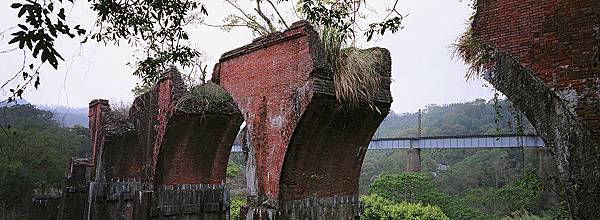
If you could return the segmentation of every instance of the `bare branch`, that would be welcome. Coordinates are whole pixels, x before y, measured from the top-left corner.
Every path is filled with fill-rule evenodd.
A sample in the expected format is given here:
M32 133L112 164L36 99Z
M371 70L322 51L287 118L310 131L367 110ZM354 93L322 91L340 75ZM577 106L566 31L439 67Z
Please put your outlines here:
M266 0L272 7L274 11L275 11L279 18L281 22L285 27L286 29L289 28L289 27L285 20L282 16L277 8L272 1L273 0Z
M254 16L248 14L238 5L231 0L224 0L227 2L241 13L247 19L244 19L238 16L234 15L237 18L245 22L245 26L262 35L265 35L272 32L257 21L256 20Z
M18 47L14 47L16 48L9 49L2 51L0 51L0 54L8 53L18 49Z
M401 18L405 17L399 12L398 12L396 8L398 3L398 0L396 0L392 8L388 10L390 11L389 12L383 20L384 20L388 19L390 15L394 13Z
M256 6L255 10L259 15L267 24L269 28L269 32L271 33L276 32L276 28L273 26L272 22L262 11L260 5L260 0L256 0L256 2L257 8Z
M22 73L25 68L26 64L26 53L24 49L23 51L23 59L22 68L16 73L8 80L1 86L0 85L0 89L4 89L6 85L7 85L11 82L18 76Z

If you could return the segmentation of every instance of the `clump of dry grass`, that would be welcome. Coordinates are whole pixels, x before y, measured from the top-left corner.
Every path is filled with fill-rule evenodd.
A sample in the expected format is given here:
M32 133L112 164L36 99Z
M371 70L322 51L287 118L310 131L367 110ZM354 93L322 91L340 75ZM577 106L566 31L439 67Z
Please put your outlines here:
M376 93L380 86L380 77L376 67L378 65L382 65L381 52L376 50L362 50L355 48L348 48L342 49L344 45L344 37L337 29L325 27L321 31L321 36L326 58L333 71L333 77L336 99L342 106L350 108L356 108L365 103L375 109L374 101L376 97Z
M200 114L213 113L230 113L236 111L237 107L233 99L225 90L215 83L210 82L192 87L189 93L178 100L176 107L177 109L187 113L196 113Z
M480 42L474 38L471 28L464 33L459 38L456 43L452 44L453 49L452 58L459 58L465 62L469 66L465 74L465 78L468 80L481 78L484 71L489 69L493 66L494 62L494 49Z

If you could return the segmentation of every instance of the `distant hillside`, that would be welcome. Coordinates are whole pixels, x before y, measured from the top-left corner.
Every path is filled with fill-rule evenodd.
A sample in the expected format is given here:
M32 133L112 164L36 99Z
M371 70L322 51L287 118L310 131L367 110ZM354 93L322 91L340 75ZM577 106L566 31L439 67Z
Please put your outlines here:
M72 127L76 125L88 127L88 108L77 108L65 106L39 105L35 105L36 108L42 110L49 111L53 113L53 118L60 126L65 127ZM17 99L16 102L10 102L9 104L7 100L0 102L0 107L11 107L17 105L27 105L32 104L24 99Z
M82 126L84 127L88 127L88 108L77 108L61 106L56 106L40 105L36 108L52 112L54 115L53 119L59 123L63 127L72 127L76 125Z
M16 101L12 102L9 103L8 100L1 101L0 103L0 107L10 107L16 105L25 105L30 104L27 100L23 99L17 99Z
M492 134L503 133L517 133L519 123L517 123L520 113L512 107L512 104L506 100L499 100L496 108L492 101L487 101L483 99L478 99L469 102L440 105L428 105L422 112L422 136L468 135ZM418 117L418 113L407 113L399 114L391 112L382 123L375 134L375 137L414 137L416 133ZM528 133L534 133L533 129L527 120L523 117L523 132Z

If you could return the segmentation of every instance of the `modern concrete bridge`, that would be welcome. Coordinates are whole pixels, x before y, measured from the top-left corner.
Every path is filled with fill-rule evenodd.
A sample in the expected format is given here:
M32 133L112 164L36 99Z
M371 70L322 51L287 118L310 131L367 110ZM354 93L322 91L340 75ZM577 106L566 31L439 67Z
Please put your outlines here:
M507 148L530 147L545 147L543 140L538 136L534 134L525 134L521 135L515 134L500 134L498 135L472 135L450 136L433 136L417 138L378 138L372 139L368 146L368 150L401 149L439 149L443 148L447 149L460 148ZM232 148L232 152L242 152L242 148L239 143L235 143Z

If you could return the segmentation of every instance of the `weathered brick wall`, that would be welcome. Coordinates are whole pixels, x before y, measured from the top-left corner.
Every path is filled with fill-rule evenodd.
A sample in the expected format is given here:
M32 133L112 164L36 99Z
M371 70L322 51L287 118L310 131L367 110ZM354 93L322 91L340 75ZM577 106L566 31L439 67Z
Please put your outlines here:
M88 160L74 160L77 164L72 164L68 181L69 186L65 189L63 219L132 219L169 218L178 219L183 216L187 219L226 219L229 206L228 190L224 188L226 169L231 148L243 119L237 106L225 91L216 84L205 84L204 90L195 91L194 95L186 89L180 74L174 67L163 73L158 83L148 92L136 98L127 116L111 110L107 100L95 100L90 103L90 132L93 144L93 157ZM202 97L217 97L210 103L204 103ZM83 212L72 209L79 207Z
M576 219L600 219L600 210L596 208L600 203L600 129L600 2L595 0L559 1L545 0L541 1L527 0L510 1L506 0L479 0L477 6L477 11L473 24L473 32L475 39L493 48L493 65L484 77L506 96L527 116L554 156L565 191L572 217Z
M142 150L142 180L145 182L152 182L152 176L151 171L152 163L151 163L154 143L156 134L155 126L157 125L156 115L158 115L158 103L152 100L158 100L158 92L152 90L137 97L136 97L130 109L129 116L131 121L136 129L138 140Z
M91 139L92 149L92 164L96 164L96 156L101 153L97 151L100 151L104 142L105 132L103 128L105 123L103 121L106 113L111 110L107 100L99 99L94 99L89 104L89 111L88 116L89 126L88 126Z
M300 202L310 198L316 198L324 204L336 197L351 197L358 194L358 183L362 162L368 143L379 124L388 113L391 102L389 89L391 70L391 59L388 51L380 48L372 49L377 51L383 64L374 67L380 75L381 84L375 102L376 109L364 105L354 109L344 108L335 98L332 73L325 60L321 44L316 33L307 22L298 22L282 33L275 33L255 40L250 44L224 54L215 68L213 80L231 93L238 104L246 121L247 129L242 142L248 156L247 165L248 187L251 201L248 216L268 216L271 211L262 208L276 208L279 216L286 218L293 216L304 216L311 211L286 212L283 206L289 203ZM360 213L359 208L351 209L330 209L316 205L314 209L327 209L322 213L336 213L343 218L354 218Z
M186 91L185 86L178 71L174 68L171 68L164 72L159 81L150 91L136 98L130 110L130 118L136 129L138 134L138 139L140 144L144 150L144 155L143 164L144 181L153 182L156 171L158 157L167 128L169 119L174 113L176 103Z
M144 150L138 141L137 133L132 123L130 123L128 117L112 111L107 100L93 100L90 104L89 116L90 126L90 132L92 135L92 154L93 174L92 181L110 181L113 179L132 179L134 178L141 179L142 175L143 154Z
M231 147L243 120L240 113L238 111L235 115L199 115L177 114L169 120L170 125L167 130L159 158L156 176L156 185L162 185L193 184L220 184L225 182L225 176Z
M93 165L90 158L76 158L72 157L70 161L68 169L67 174L66 186L82 186L86 185L89 180L91 170L90 169Z
M186 89L179 73L176 69L170 69L164 74L159 82L151 91L136 98L130 112L132 120L138 129L138 139L146 152L150 152L149 158L145 159L150 176L151 182L157 186L184 184L220 184L224 182L227 164L233 142L243 120L241 114L237 108L220 111L215 111L208 109L193 109L185 110L179 109L186 102L190 101L181 99L190 93Z
M600 47L600 34L600 2L595 0L558 1L544 0L479 0L478 4L477 15L473 25L474 34L479 40L496 48L508 54L519 61L524 67L529 69L559 96L563 99L571 112L588 128L593 131L595 140L600 142Z
M105 129L107 133L101 158L103 171L107 181L111 181L127 179L141 179L142 175L143 155L143 150L144 150L138 141L137 133L127 119L110 112L107 116Z
M251 189L251 193L259 192L263 196L276 199L279 191L279 179L287 145L294 131L295 124L308 98L304 98L313 90L302 88L312 86L308 80L315 65L312 58L306 26L299 25L284 33L272 35L264 39L259 39L249 46L224 54L213 75L213 81L220 85L232 94L244 116L251 135L250 141L256 150L256 173L257 189Z

